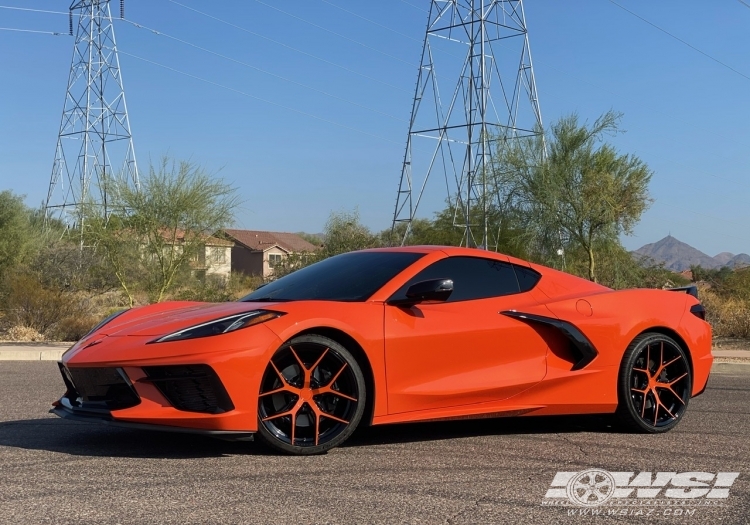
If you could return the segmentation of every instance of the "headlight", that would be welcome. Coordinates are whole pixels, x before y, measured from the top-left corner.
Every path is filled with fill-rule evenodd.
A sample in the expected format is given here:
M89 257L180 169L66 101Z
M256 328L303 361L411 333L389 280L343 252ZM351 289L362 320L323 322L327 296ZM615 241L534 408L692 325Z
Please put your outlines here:
M284 315L283 313L266 310L254 310L254 311L237 314L180 330L150 342L157 343L174 341L206 337L223 334L256 325Z

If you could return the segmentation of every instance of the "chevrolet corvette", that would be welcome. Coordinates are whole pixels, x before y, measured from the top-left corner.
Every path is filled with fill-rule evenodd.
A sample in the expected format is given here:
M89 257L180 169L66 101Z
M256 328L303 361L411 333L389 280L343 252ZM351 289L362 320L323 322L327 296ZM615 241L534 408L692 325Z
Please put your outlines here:
M579 414L613 414L627 429L648 433L668 432L683 418L690 399L705 390L712 362L711 331L695 287L666 290L634 289L616 291L566 273L504 255L476 249L424 246L357 251L329 258L264 285L239 301L226 303L168 302L129 309L105 319L64 354L59 365L66 390L51 411L64 418L138 428L200 433L230 439L257 439L286 454L320 454L344 442L359 425L492 417Z

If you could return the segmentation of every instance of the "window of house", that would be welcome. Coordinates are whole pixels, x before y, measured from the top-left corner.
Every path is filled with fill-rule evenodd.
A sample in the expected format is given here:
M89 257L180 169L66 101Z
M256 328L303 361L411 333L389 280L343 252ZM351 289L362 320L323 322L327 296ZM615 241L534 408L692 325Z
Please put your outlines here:
M405 298L409 287L418 282L434 279L452 279L454 284L454 289L447 302L453 302L494 297L518 293L520 289L512 264L478 257L461 257L450 257L436 262L424 269L411 279L398 291L390 299Z
M273 269L276 265L281 263L282 259L282 255L280 254L269 254L268 260L269 262L269 267Z
M221 247L211 247L210 254L210 258L212 263L217 264L226 264L226 249Z

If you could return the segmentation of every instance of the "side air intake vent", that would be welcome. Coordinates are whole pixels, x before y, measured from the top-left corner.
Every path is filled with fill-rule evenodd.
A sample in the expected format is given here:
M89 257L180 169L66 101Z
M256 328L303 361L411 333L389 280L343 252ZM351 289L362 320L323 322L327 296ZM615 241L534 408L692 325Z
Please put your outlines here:
M154 384L167 399L174 408L185 411L217 414L227 412L234 409L234 405L219 378L213 369L207 365L178 365L176 366L159 366L143 367L144 372L148 375L146 380Z

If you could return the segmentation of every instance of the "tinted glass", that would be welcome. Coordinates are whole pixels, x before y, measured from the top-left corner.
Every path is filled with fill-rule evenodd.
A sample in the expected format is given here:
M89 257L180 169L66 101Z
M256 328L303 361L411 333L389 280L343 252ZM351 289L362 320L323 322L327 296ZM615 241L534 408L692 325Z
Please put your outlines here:
M454 289L447 302L452 302L486 298L518 293L519 287L513 267L508 263L476 257L451 257L441 260L424 269L393 295L391 299L400 299L405 298L407 289L415 283L427 280L444 278L453 280Z
M525 292L531 290L537 283L541 277L539 273L527 267L513 265L517 276L521 292Z
M251 301L327 300L336 301L364 301L399 273L424 255L420 253L398 252L353 252L332 257L292 273L261 287L241 300L246 302Z

